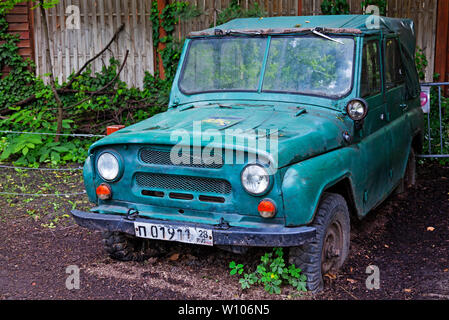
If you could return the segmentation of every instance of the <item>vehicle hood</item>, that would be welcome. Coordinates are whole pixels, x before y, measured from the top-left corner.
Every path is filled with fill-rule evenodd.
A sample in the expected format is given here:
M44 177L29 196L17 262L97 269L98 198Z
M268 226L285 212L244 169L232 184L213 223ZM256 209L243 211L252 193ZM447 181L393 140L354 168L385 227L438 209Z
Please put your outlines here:
M98 141L91 146L90 151L100 147L122 144L187 145L194 146L203 146L252 152L256 152L254 140L259 144L259 149L267 151L258 153L268 157L275 163L278 168L336 149L344 145L343 132L349 131L349 123L342 113L334 110L309 106L294 107L258 106L205 106L197 107L190 105L171 109L131 126L118 131Z

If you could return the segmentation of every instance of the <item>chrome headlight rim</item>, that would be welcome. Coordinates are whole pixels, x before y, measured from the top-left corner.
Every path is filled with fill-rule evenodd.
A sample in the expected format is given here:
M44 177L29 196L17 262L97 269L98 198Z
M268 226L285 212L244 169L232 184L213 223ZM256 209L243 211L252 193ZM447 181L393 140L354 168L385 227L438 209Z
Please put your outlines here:
M246 165L245 165L240 174L240 181L243 189L249 194L255 196L263 196L267 194L271 189L272 185L272 180L271 176L267 167L260 163L255 162L257 163L250 163ZM266 175L268 178L268 183L266 189L261 192L257 193L251 191L246 188L244 183L243 181L243 177L245 170L252 166L257 166L261 168L267 173Z
M123 162L122 158L119 153L114 150L108 149L109 150L104 150L100 153L98 155L96 159L96 171L102 180L108 182L115 182L119 180L122 176L123 172ZM114 178L110 179L105 178L101 173L100 169L99 168L99 161L101 157L106 154L110 154L116 159L118 166L117 174Z
M365 119L368 113L368 105L367 101L361 98L354 98L356 99L352 99L347 103L346 108L346 112L349 117L350 118L354 121L361 121ZM363 110L364 108L362 115L358 117L354 117L352 114L351 116L350 107L352 103L359 103L363 105Z

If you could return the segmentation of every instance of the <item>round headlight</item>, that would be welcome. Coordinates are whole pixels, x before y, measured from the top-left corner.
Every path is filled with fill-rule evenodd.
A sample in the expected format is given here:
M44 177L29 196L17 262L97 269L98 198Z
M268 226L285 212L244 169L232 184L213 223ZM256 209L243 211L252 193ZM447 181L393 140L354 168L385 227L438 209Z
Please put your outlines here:
M246 166L242 172L241 177L241 181L244 188L249 193L258 195L263 193L269 188L270 180L268 172L265 168L260 165L255 164Z
M119 173L120 168L119 163L119 162L116 156L111 153L107 152L101 154L97 162L97 168L100 175L104 180L106 180L110 181L116 179Z
M349 102L346 109L348 114L351 119L355 121L359 121L363 120L366 116L368 111L368 106L365 100L361 99L354 99Z

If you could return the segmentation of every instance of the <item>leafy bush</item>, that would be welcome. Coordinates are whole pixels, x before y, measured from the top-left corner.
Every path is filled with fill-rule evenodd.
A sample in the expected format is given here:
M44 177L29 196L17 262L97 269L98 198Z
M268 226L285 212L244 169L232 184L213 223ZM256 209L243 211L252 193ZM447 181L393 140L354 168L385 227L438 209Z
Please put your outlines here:
M288 284L295 288L298 292L306 292L306 276L303 274L301 269L297 268L293 265L287 267L285 263L282 248L275 248L272 253L267 253L261 257L261 262L253 273L244 273L244 266L241 264L236 264L233 260L229 265L231 275L240 275L239 283L240 283L242 289L249 289L252 285L257 284L263 285L265 290L271 294L281 294L281 286L284 284Z
M422 80L420 81L425 80L426 69L428 65L427 57L426 56L423 50L419 47L417 47L416 51L415 60L416 66L418 73L419 79Z
M440 103L438 86L433 86L430 91L430 114L425 116L425 120L426 126L424 134L424 140L423 153L429 153L429 146L431 154L449 154L449 98L444 96L444 89L441 90L441 138L440 135L440 116L439 103ZM416 66L420 80L424 80L427 66L428 66L428 60L422 49L418 47L415 58ZM437 160L442 164L449 164L449 158L441 158ZM436 73L433 78L439 78ZM429 123L430 125L430 137L429 134ZM442 145L441 143L441 139L442 137Z
M336 15L349 14L349 5L347 1L345 0L324 0L321 5L321 10L324 15Z
M223 10L217 15L216 24L218 25L223 24L233 19L240 18L259 17L264 17L268 14L259 6L258 2L254 2L251 7L247 10L241 7L238 0L232 0L229 6ZM214 27L213 22L209 27Z

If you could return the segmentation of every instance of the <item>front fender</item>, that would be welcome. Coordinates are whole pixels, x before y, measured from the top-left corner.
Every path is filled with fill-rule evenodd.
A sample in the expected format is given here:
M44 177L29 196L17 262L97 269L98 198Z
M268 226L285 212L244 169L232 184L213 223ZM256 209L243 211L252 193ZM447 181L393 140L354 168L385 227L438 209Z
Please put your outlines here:
M85 189L88 197L89 201L93 203L97 203L97 198L95 190L94 181L93 162L92 164L93 155L90 154L87 158L84 164L83 171L83 177Z
M357 181L361 181L363 173L363 169L353 170L359 167L354 165L355 159L360 159L360 151L357 147L353 146L336 150L304 161L290 166L285 173L282 184L282 188L284 207L284 212L287 226L296 226L308 224L312 222L322 194L325 190L345 178L349 178L353 189L353 193L356 209L361 208L363 199L355 191Z

